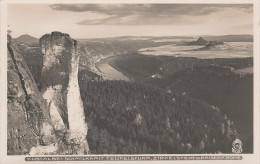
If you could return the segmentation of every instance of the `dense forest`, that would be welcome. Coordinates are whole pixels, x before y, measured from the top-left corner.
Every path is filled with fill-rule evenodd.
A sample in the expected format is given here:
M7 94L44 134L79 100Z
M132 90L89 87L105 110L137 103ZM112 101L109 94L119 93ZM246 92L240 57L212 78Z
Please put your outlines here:
M126 56L122 56L111 63L111 65L123 72L136 81L138 81L155 86L168 91L181 94L185 94L206 102L217 107L234 121L239 133L239 137L245 142L250 144L246 145L245 146L248 153L252 152L253 120L253 74L245 74L237 73L236 70L239 69L253 66L253 58L214 59L203 59L191 58L156 56L147 56L136 54Z
M188 96L165 92L165 91L152 86L134 82L116 81L95 81L83 80L81 77L80 84L81 92L87 119L89 130L87 138L90 146L91 153L98 154L137 154L141 153L145 154L164 153L218 153L216 152L230 153L232 141L236 135L236 131L233 126L233 123L222 115L220 111L214 107L209 105L202 101L192 98ZM85 76L80 73L80 77Z

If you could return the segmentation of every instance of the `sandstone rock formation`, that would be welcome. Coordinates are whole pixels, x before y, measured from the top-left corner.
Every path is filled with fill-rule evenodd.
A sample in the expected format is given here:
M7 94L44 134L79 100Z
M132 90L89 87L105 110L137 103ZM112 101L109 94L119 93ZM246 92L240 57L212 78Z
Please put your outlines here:
M41 49L43 54L43 67L40 82L40 92L26 63L25 62L15 41L8 35L8 112L8 154L11 155L29 154L33 155L56 154L89 154L89 147L86 138L88 129L85 120L85 116L78 83L78 69L79 57L77 41L71 39L69 35L58 32L44 35L40 40Z
M40 84L41 91L45 100L50 108L50 114L53 126L59 138L62 138L62 142L59 143L64 146L72 144L76 144L79 148L71 154L85 154L89 152L88 144L86 138L87 133L88 129L87 125L85 121L85 117L83 105L81 98L80 91L78 83L78 69L79 57L77 41L70 38L68 34L57 32L53 32L50 34L46 34L40 38L40 45L42 50L43 56L43 66ZM66 153L70 154L69 152Z
M210 42L206 40L201 37L200 37L195 41L189 42L188 45L206 45Z
M12 39L10 35L8 35L8 41L7 45L8 49L8 69L7 69L8 87L7 95L8 101L8 120L7 129L8 133L7 138L7 152L12 155L19 154L28 154L31 148L37 146L45 146L52 145L56 143L56 139L49 115L48 107L43 99L31 74L28 68L15 43Z

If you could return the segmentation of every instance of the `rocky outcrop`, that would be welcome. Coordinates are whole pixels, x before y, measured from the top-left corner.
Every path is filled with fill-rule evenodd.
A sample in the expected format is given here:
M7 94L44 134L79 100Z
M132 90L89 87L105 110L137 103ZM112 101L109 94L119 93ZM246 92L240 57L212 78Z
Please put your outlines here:
M85 116L78 83L78 69L79 57L77 41L71 39L69 35L58 32L44 35L40 40L41 50L43 54L43 64L40 81L40 92L28 67L25 62L15 41L12 41L11 36L8 36L8 112L8 154L12 155L17 154L29 154L33 155L56 154L89 154L89 147L86 138L88 129L85 120Z
M73 152L65 152L71 154L87 154L89 151L88 144L86 138L87 133L88 129L85 121L85 117L83 105L80 94L80 91L78 83L78 68L79 58L78 45L76 40L71 39L69 35L63 33L57 32L53 32L50 34L46 34L40 38L40 44L43 55L43 66L41 78L40 82L40 86L43 97L46 101L50 109L50 115L55 131L58 135L59 138L62 138L60 144L65 147L71 144L76 144L78 148ZM68 150L63 148L60 153L64 153L63 151Z
M212 52L212 50L216 51L227 50L231 50L232 48L231 46L223 42L219 41L210 41L208 44L201 48L195 50L203 51L204 50L208 51L206 50L211 50Z
M208 50L213 51L219 51L226 50L224 51L228 50L232 50L232 48L229 44L219 41L209 41L206 45L200 48L196 49L193 50L196 51L210 51Z
M12 155L19 154L28 154L31 148L41 146L45 146L54 145L56 142L56 138L53 127L50 120L48 108L40 93L29 69L26 64L15 43L9 35L7 44L8 50L8 67L7 71L8 85L8 90L7 94L8 102L8 110L7 115L8 119L7 130L8 133L7 138L7 146L8 154Z
M199 37L196 41L188 42L188 45L206 45L210 42L206 40L201 37Z

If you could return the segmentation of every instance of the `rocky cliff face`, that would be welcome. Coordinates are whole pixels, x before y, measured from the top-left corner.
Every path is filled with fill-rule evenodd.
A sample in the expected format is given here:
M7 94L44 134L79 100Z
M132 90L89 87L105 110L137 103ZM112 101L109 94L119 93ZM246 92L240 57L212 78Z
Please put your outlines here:
M18 49L14 41L12 41L11 36L8 36L8 70L7 74L8 78L8 91L7 95L8 101L8 125L7 129L8 133L7 137L8 141L8 145L7 149L9 154L13 155L18 154L28 154L32 147L41 146L46 146L53 145L56 141L56 137L50 120L48 108L40 93L34 80L23 58L20 54Z
M42 50L43 56L43 66L40 84L41 91L50 109L50 115L55 131L59 136L59 138L63 138L62 140L62 144L68 145L73 143L77 144L79 148L71 154L85 154L89 152L88 144L86 138L87 133L88 129L85 121L85 117L83 105L80 94L80 91L78 83L78 69L79 57L77 41L71 39L69 35L63 33L57 32L53 32L50 34L46 34L40 38L40 45Z
M39 155L50 154L89 154L89 147L86 138L88 129L85 120L85 116L78 83L78 65L79 59L77 41L71 39L69 35L58 32L44 35L40 40L41 49L43 54L43 65L40 82L40 92L28 67L25 62L15 41L12 41L11 36L8 36L8 112L8 155L23 154Z

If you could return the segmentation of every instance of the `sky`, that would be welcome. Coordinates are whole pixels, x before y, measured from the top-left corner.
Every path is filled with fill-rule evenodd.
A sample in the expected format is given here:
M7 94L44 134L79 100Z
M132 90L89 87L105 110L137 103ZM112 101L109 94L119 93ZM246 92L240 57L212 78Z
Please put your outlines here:
M12 32L11 34L14 38L24 34L28 34L38 38L47 33L54 31L59 31L70 34L71 38L98 38L122 36L187 36L210 35L245 34L253 34L253 6L249 4L8 4L8 10L7 17L9 28Z

